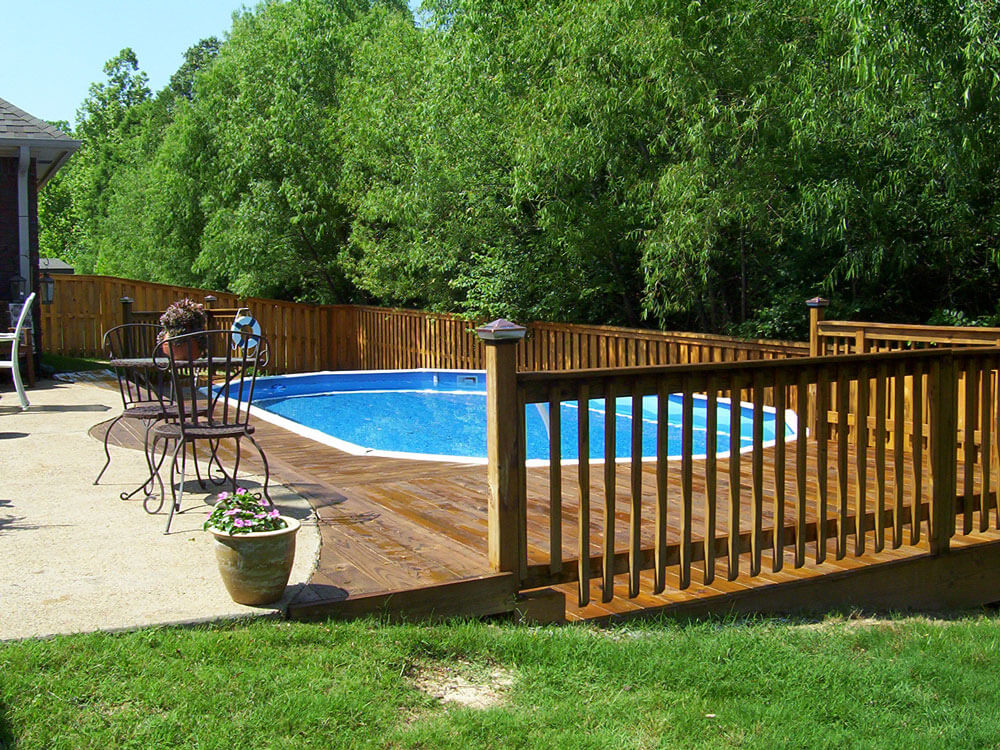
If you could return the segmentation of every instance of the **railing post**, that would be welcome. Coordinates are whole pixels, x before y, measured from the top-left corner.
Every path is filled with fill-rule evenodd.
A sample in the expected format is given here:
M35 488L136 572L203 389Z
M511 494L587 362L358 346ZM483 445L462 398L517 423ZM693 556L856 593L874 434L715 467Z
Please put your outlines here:
M216 327L212 310L213 306L217 299L214 295L209 294L204 297L204 305L206 312L208 328L213 329Z
M821 355L818 331L818 324L824 319L826 308L829 304L829 300L817 296L806 301L809 312L809 357L816 357ZM827 417L818 413L815 407L817 400L817 385L808 385L808 404L798 406L806 410L807 421L813 434L818 431L818 419Z
M829 300L817 296L806 301L806 304L809 309L809 335L810 357L821 356L818 330L818 324L825 319L825 311L829 304Z
M134 301L131 297L124 296L119 299L122 307L122 324L133 323L132 314L132 306Z
M933 362L928 380L928 397L930 409L929 441L933 485L929 518L930 524L929 543L931 553L936 555L948 552L955 527L957 483L956 471L957 457L957 372L953 356L950 352Z
M523 553L520 542L521 513L520 486L525 456L520 455L518 419L524 420L523 411L518 408L516 373L516 354L518 342L524 338L526 328L500 318L475 330L485 347L487 404L487 446L489 491L488 510L488 555L491 568L496 571L519 571Z

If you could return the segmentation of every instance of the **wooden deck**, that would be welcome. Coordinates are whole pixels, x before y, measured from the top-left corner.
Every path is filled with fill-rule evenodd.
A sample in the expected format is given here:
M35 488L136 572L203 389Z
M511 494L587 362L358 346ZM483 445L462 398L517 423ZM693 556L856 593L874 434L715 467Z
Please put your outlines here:
M378 613L393 615L481 615L511 610L516 592L513 576L492 574L487 562L487 467L354 456L314 442L267 423L257 421L258 438L271 462L272 477L304 495L317 510L322 547L318 566L309 584L289 606L289 617L306 619ZM568 620L607 620L653 613L697 614L743 611L827 610L837 606L865 606L876 609L934 608L1000 600L1000 577L991 573L1000 559L1000 532L993 528L968 534L954 537L951 554L933 559L928 552L925 520L919 542L913 540L907 511L901 547L893 548L893 528L886 529L886 549L874 553L874 531L866 532L866 553L856 557L853 534L844 557L837 559L835 540L828 541L826 561L816 564L816 541L809 542L805 566L795 569L793 547L787 547L779 571L766 551L761 574L749 577L749 554L741 555L739 575L728 581L727 561L720 543L715 579L705 584L703 563L696 563L690 587L680 590L675 567L669 568L665 592L653 595L653 570L643 571L640 596L628 599L627 575L616 576L615 595L603 603L599 573L591 580L591 603L580 607L575 581L548 588L540 599L560 610L563 595ZM548 565L548 468L528 469L528 565ZM565 466L563 480L563 569L574 570L578 505L575 467ZM604 539L604 468L592 468L590 535L594 571ZM615 548L622 553L628 550L629 465L619 464L616 473ZM652 519L655 496L655 464L645 464L642 477L644 518ZM789 539L794 521L795 474L789 449L784 525ZM703 528L702 463L695 460L695 529ZM668 515L668 545L679 542L679 505L671 500ZM741 530L751 528L750 487L741 487ZM113 435L113 442L136 447L137 426L125 425ZM807 482L811 522L815 522L816 480L813 468ZM832 511L837 485L835 461L830 461L828 483ZM848 497L855 497L856 457L851 454ZM770 483L774 476L774 455L768 450L763 473ZM643 548L653 547L652 522L644 524ZM774 504L765 502L764 527L774 523ZM671 492L680 492L679 473L670 464ZM726 462L719 460L719 492L723 494ZM886 488L886 508L894 494L891 481ZM809 467L816 466L811 442ZM764 498L773 494L769 483Z

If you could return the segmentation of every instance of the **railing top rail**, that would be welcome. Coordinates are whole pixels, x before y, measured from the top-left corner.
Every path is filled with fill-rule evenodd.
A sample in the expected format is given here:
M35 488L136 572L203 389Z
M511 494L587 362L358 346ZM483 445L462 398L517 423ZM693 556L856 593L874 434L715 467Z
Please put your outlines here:
M686 364L549 371L526 371L517 373L518 384L546 384L616 380L643 379L654 377L669 377L731 375L782 370L799 372L810 368L836 366L843 367L913 361L933 361L951 356L957 359L964 359L993 355L1000 356L1000 346L970 349L941 347L933 349L905 350L888 352L808 357L774 360L751 360L734 362Z
M1000 328L937 326L846 321L835 321L825 320L818 323L817 328L819 336L845 336L855 334L860 331L869 332L876 338L898 338L910 341L933 341L958 342L967 341L971 343L987 342L992 343L1000 342Z

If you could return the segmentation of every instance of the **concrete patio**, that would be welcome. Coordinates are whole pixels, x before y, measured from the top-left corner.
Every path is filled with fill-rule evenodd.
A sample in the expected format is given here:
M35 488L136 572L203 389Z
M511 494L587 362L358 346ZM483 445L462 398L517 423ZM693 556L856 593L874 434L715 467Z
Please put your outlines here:
M210 535L200 529L209 508L202 503L208 493L185 495L182 513L174 518L170 535L164 535L165 511L152 515L144 512L141 500L120 501L119 492L131 490L146 474L145 460L141 452L112 446L112 463L98 487L91 483L104 460L102 445L87 433L92 426L115 416L122 407L117 391L94 382L65 383L48 380L29 390L32 408L22 413L9 383L0 386L0 539L4 563L0 571L0 640L99 630L110 630L251 616L278 616L312 574L319 552L319 539L314 512L303 497L272 481L271 494L283 513L300 519L304 525L298 534L296 560L285 598L271 607L245 607L231 601L217 572ZM260 478L248 477L240 483L253 488Z

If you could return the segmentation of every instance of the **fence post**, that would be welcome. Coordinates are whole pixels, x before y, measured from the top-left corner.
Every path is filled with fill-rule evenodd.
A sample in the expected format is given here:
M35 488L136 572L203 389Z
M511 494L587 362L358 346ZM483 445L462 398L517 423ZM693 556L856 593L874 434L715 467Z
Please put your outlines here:
M818 324L825 319L825 310L829 305L829 300L817 296L806 301L806 304L809 309L809 353L810 357L821 356L818 332Z
M519 571L523 551L520 547L520 485L525 456L519 454L519 421L524 419L523 411L518 409L516 373L516 355L518 342L524 338L526 328L502 319L498 319L475 330L484 344L486 366L488 479L489 483L488 518L488 555L491 568L496 571Z
M956 471L957 457L957 371L952 353L948 352L933 362L928 380L928 397L930 409L929 444L933 484L929 519L930 523L929 542L931 553L936 555L948 552L955 526L957 483Z
M125 324L132 323L132 306L134 301L131 297L124 296L119 299L122 307L122 323Z

